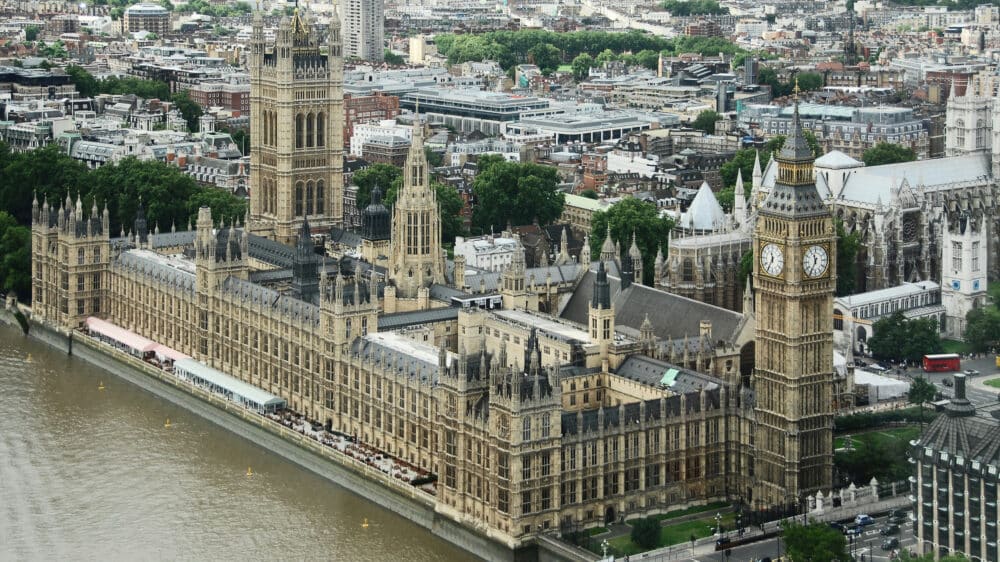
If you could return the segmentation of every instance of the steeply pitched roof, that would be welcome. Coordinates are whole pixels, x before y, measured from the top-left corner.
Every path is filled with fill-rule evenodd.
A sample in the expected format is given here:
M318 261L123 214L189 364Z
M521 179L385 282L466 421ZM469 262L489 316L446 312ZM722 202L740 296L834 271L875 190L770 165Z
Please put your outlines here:
M697 230L712 230L717 229L727 224L726 215L707 182L703 182L687 211L682 217L680 227Z
M655 311L650 317L654 332L661 339L683 339L686 335L697 340L702 320L712 321L713 340L735 341L743 319L742 314L646 286L632 284L622 291L620 279L616 271L609 270L608 274L616 325L639 330L648 313ZM593 295L596 264L584 276L559 316L587 326L589 309Z

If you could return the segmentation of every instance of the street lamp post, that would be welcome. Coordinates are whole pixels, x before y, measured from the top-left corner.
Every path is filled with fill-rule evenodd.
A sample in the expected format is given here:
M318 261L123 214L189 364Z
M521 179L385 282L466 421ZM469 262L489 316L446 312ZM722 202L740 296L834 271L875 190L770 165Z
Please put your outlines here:
M722 517L720 513L717 512L715 519L717 524L716 533L717 534L720 539L722 534L721 531L721 521Z

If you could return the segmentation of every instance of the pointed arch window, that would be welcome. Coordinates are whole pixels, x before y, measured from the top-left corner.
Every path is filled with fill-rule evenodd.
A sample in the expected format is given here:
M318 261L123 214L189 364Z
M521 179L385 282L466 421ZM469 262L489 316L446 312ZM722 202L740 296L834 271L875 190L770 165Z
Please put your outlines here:
M316 184L315 201L315 214L325 214L325 184L324 180L318 180Z
M306 183L305 205L306 211L306 215L313 215L314 193L314 184L311 180Z
M315 146L315 115L310 112L306 118L306 147L311 148Z
M302 114L297 114L295 120L296 142L296 148L304 148L304 139L305 131L304 118Z
M303 210L303 189L304 187L302 182L297 182L295 185L295 216L302 216Z
M325 113L321 112L317 114L316 123L316 146L321 147L325 146L326 118Z

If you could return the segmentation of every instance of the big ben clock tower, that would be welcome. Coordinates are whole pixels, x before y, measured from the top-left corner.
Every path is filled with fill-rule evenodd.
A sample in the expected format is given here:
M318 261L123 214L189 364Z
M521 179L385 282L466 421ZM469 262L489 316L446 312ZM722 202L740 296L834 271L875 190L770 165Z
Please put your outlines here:
M829 490L832 484L833 370L832 304L836 277L836 241L832 217L817 191L813 177L813 155L803 135L796 101L792 130L777 158L778 176L774 187L760 207L754 234L755 255L753 274L756 299L755 365L753 376L756 424L754 428L753 499L759 505L789 507L820 490Z

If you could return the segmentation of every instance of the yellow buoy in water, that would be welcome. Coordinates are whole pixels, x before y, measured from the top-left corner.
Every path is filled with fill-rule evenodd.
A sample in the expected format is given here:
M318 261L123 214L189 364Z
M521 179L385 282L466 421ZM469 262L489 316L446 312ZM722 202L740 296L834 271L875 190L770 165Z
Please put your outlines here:
M169 419L170 418L167 418L164 424L165 429L166 428L170 428L171 427L171 423Z
M104 387L103 382L102 380L99 384L98 389L102 391L105 390L105 385Z
M253 475L252 468L250 467L248 467L246 475L248 477L252 477Z
M31 354L29 353L26 358L26 362L28 363L32 363L33 362L33 358Z
M369 524L367 518L364 518L362 525L363 528L368 528L369 526Z

